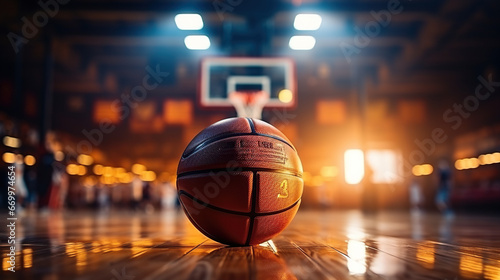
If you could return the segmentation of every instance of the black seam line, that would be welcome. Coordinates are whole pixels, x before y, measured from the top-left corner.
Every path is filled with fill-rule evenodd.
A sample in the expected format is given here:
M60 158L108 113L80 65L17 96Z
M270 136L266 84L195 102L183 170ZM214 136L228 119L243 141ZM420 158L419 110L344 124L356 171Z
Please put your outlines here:
M261 213L243 212L235 211L217 207L210 204L204 202L200 200L183 190L179 191L179 196L184 195L199 204L205 207L218 211L230 214L239 215L248 217L252 218L261 216L265 216L277 214L284 212L291 209L300 202L300 198L290 206L285 208L281 210L270 212Z
M188 153L184 153L181 158L186 158L195 153L204 147L210 144L226 138L241 136L247 136L251 135L256 136L261 136L271 138L277 140L286 144L292 148L292 150L296 151L294 147L289 143L283 139L277 136L253 132L249 133L240 133L224 134L215 136L207 139L196 146L192 151Z
M257 134L255 128L255 126L253 120L250 118L246 118L249 123L251 130L253 134Z
M182 201L182 200L179 199L180 202L184 210L187 210L185 211L184 211L188 218L195 226L200 232L209 238L213 240L215 240L214 236L213 236L207 232L200 226L198 224L192 217L190 213L188 212L186 207Z
M236 170L232 170L230 171L226 168L207 169L203 170L190 171L177 174L177 178L180 178L193 175L197 175L209 173L213 173L222 172L220 171L226 172L230 174L247 171L256 172L262 171L263 172L269 172L283 174L293 176L300 178L302 178L302 174L300 173L294 172L290 170L284 169L261 168L257 167L254 168L250 167L237 167Z
M256 200L257 180L257 172L253 170L252 183L252 187L251 206L251 215L255 215L256 204ZM249 245L251 238L251 237L253 230L255 217L251 217L250 220L249 229L247 234L247 238L245 244Z

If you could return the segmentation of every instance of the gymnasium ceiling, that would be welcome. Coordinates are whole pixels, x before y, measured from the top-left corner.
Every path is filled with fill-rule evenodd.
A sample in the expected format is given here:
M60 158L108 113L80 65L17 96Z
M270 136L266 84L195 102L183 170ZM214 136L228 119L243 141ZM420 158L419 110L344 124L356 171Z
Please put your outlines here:
M421 94L450 92L449 82L453 84L463 76L480 72L498 59L497 49L500 45L500 3L496 1L468 0L464 1L440 0L399 1L400 13L391 15L391 20L370 38L366 46L356 45L357 28L364 30L368 22L375 20L371 12L387 11L390 1L384 0L363 1L357 0L303 1L299 0L287 1L218 0L200 1L150 1L130 0L124 1L72 0L60 6L60 10L25 48L33 49L34 63L43 61L43 36L49 34L53 39L56 68L55 75L61 77L60 83L55 84L56 91L68 93L99 93L103 91L103 79L117 80L118 85L134 84L143 77L137 73L156 57L166 55L176 61L182 60L191 61L202 55L230 55L295 56L298 62L322 62L328 65L333 79L349 78L353 69L368 69L375 72L379 90L374 91L385 94ZM24 15L29 18L41 8L34 1L8 1L1 20L4 32L20 30L20 18ZM318 12L324 19L321 30L313 32L295 31L292 26L294 15L300 12ZM205 25L204 30L192 32L180 32L175 26L173 17L180 12L195 12L202 15ZM290 36L300 33L314 35L317 39L317 46L311 51L293 52L287 47ZM188 34L207 34L213 43L210 51L193 52L185 49L183 38ZM2 60L11 62L15 57L4 36ZM350 64L344 54L349 45L358 51L350 56ZM83 79L91 66L98 70L98 75Z

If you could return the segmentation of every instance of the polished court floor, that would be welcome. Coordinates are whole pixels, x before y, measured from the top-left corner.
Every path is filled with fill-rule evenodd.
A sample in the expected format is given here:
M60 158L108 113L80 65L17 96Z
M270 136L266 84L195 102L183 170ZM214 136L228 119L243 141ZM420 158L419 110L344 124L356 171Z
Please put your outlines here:
M28 214L19 217L16 239L23 244L17 253L16 272L7 271L7 233L4 225L0 231L1 235L2 270L0 279L103 279L107 280L168 279L441 279L500 279L500 216L464 215L445 216L429 213L408 213L386 212L373 215L365 215L358 211L320 211L300 210L293 222L281 235L267 243L251 247L228 247L207 239L191 225L182 212L170 211L151 214L128 212L75 212ZM2 220L6 222L6 216L1 216Z

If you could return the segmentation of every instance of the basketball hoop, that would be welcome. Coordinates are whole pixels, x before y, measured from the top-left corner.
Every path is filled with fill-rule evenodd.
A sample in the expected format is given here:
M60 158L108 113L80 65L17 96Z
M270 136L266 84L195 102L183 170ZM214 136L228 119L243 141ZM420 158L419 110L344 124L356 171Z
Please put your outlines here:
M270 97L268 92L260 90L262 91L234 91L229 94L229 100L236 110L238 117L245 117L258 119L262 119L262 110L269 100Z

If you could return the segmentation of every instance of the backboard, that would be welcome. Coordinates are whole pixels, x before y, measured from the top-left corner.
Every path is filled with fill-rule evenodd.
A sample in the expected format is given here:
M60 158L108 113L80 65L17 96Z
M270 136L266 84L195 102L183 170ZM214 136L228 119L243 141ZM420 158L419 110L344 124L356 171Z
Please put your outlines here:
M201 68L201 78L199 96L200 105L204 108L213 108L234 107L234 102L231 102L230 97L234 92L242 92L248 94L259 94L263 92L267 93L268 97L266 101L265 107L276 108L286 108L295 107L297 99L296 86L295 68L293 60L286 58L252 58L230 57L215 57L202 59Z

